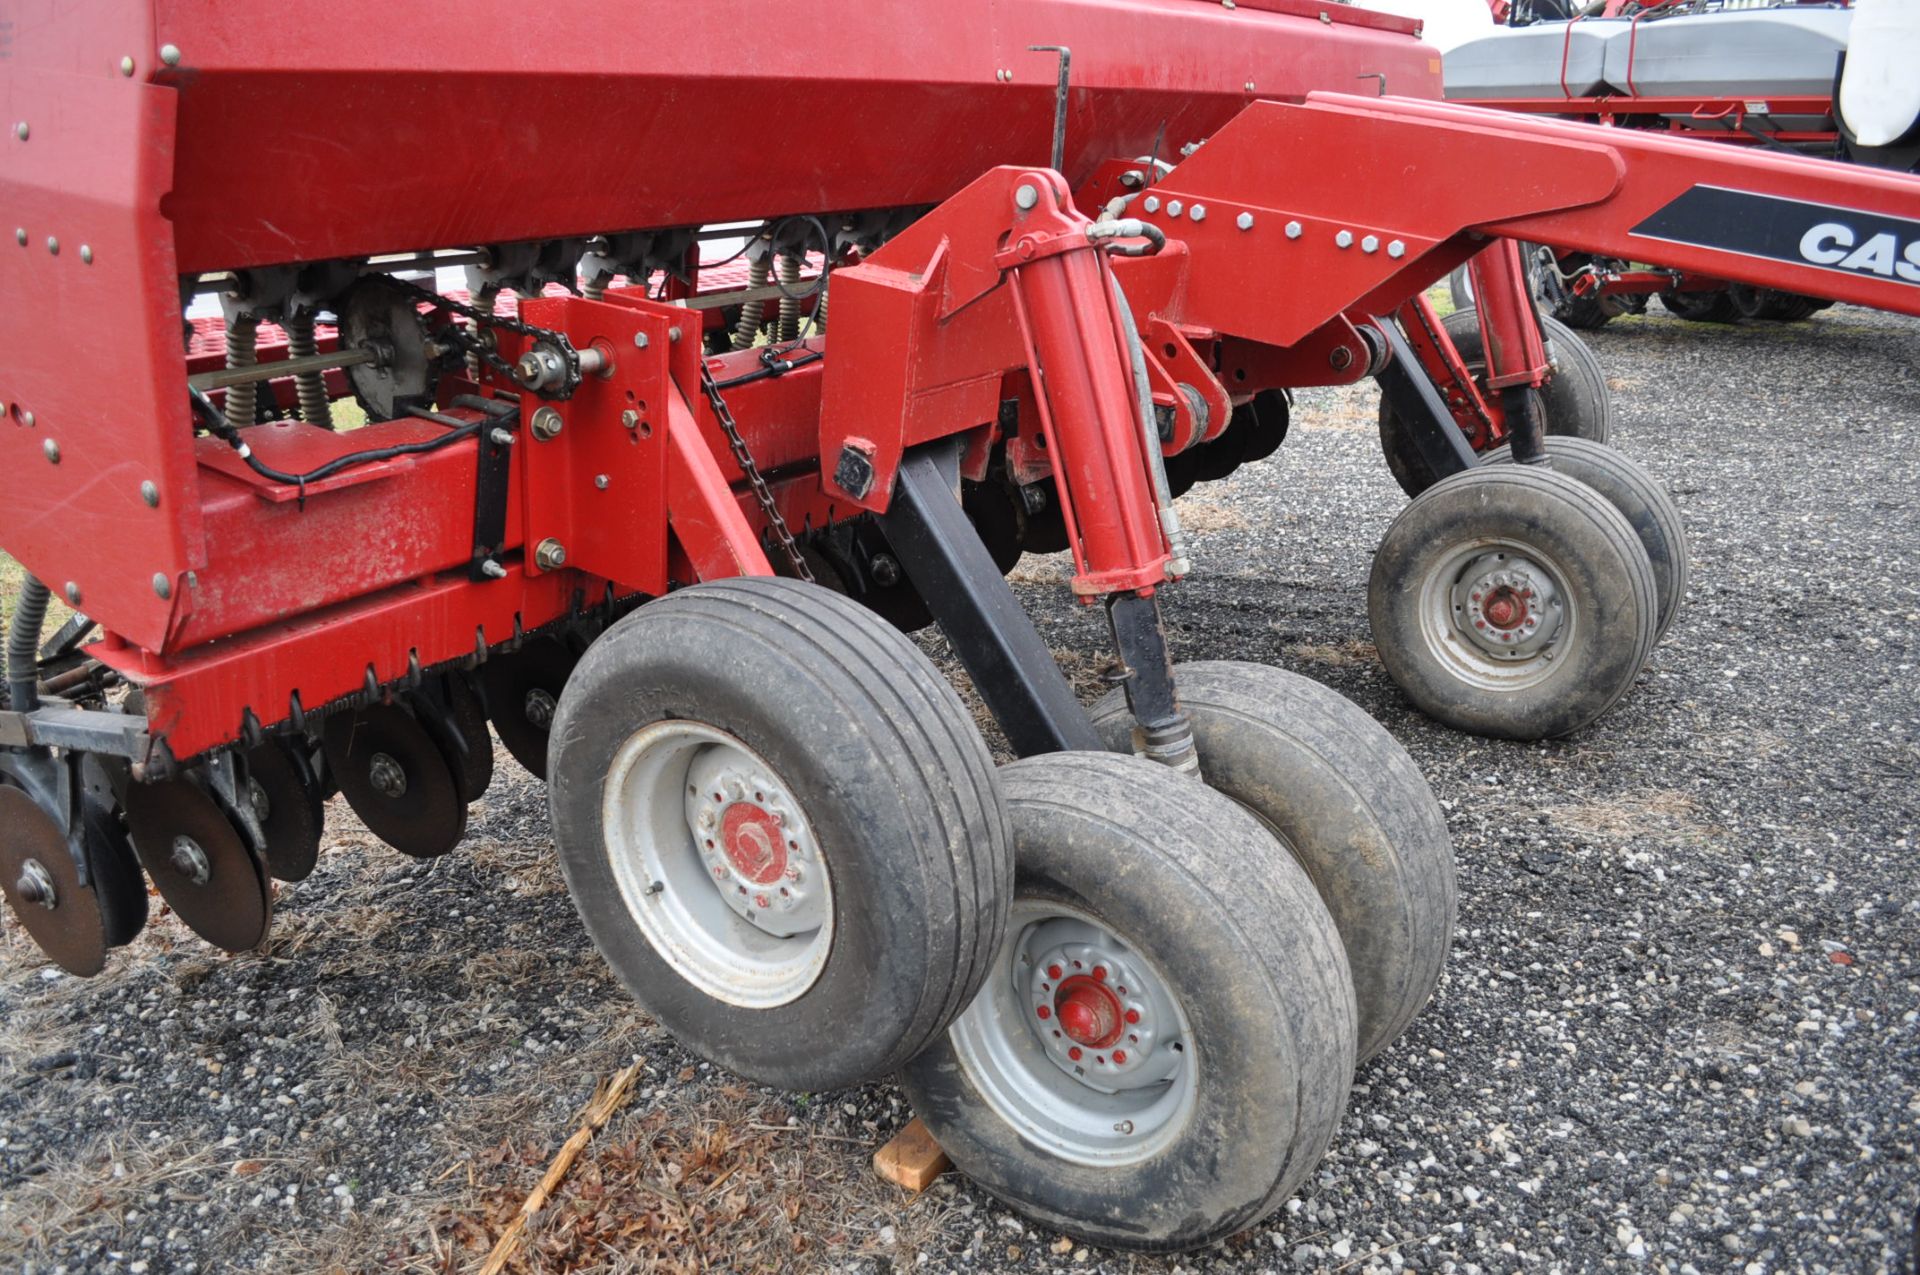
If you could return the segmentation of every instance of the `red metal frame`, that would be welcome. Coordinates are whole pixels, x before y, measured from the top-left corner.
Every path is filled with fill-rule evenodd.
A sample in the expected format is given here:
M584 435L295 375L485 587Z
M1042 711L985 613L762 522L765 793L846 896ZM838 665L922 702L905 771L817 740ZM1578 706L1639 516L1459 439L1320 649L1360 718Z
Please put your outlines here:
M1083 597L1154 590L1169 570L1113 281L1125 284L1156 401L1175 409L1174 452L1219 436L1235 403L1266 387L1343 383L1367 374L1373 355L1361 332L1500 236L1643 257L1637 228L1704 183L1920 223L1920 180L1414 99L1308 94L1379 72L1399 91L1437 92L1438 62L1401 20L1289 0L1149 5L1032 0L986 16L901 0L845 8L863 39L844 43L837 23L749 24L718 61L703 10L604 6L544 14L538 42L505 0L478 0L453 48L422 28L394 33L361 1L292 0L263 25L203 1L102 5L107 42L40 0L13 0L16 58L4 68L9 102L35 122L31 142L8 142L0 190L28 228L29 246L0 253L0 286L35 303L0 309L1 464L15 480L0 514L0 542L57 589L72 580L106 633L93 652L146 691L152 729L185 759L353 693L485 652L605 600L723 575L769 573L763 522L701 387L701 332L713 317L629 290L525 300L522 316L602 355L572 399L546 404L490 368L464 391L521 398L499 579L469 580L476 464L474 442L355 470L301 493L261 479L216 439L193 437L180 341L179 272L805 212L936 205L864 260L835 270L826 358L725 392L787 521L803 529L886 508L894 466L913 444L960 435L975 478L999 444L1023 481L1054 475ZM1920 289L1901 281L1743 255L1706 242L1662 247L1681 269L1918 312ZM253 427L249 445L270 463L296 470L348 447L430 437L446 424L406 419L336 436L298 422ZM1169 241L1158 256L1112 261L1088 241L1089 211L1126 194ZM1034 166L1050 145L1054 64L1025 50L1071 24L1074 78L1064 173ZM1537 380L1545 363L1529 324L1488 320L1502 385ZM614 137L637 154L669 138L686 165L668 178L606 163ZM764 123L794 101L842 151L784 141ZM183 48L180 63L119 75L120 49ZM1136 157L1205 141L1168 175L1149 174ZM720 382L758 366L756 351L704 361ZM537 407L558 412L562 429L539 441L527 428ZM323 187L266 178L267 169L327 174ZM1002 437L1000 407L1021 404L1021 435ZM390 88L408 84L406 127L396 129ZM536 546L564 545L565 567L543 570ZM273 158L233 172L232 154Z

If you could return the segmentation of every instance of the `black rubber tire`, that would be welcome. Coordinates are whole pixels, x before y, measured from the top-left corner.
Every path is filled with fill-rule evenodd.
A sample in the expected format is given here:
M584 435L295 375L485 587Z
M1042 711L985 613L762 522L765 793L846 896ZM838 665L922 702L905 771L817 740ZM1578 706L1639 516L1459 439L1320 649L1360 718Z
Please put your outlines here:
M1652 566L1631 523L1600 493L1565 475L1537 467L1499 464L1454 475L1417 498L1396 518L1376 552L1369 583L1369 609L1373 638L1384 666L1411 701L1432 718L1457 729L1491 737L1531 740L1564 736L1593 722L1630 690L1652 649L1658 612ZM1559 563L1577 622L1569 638L1557 645L1554 666L1523 687L1490 687L1469 682L1430 647L1422 622L1422 582L1444 569L1449 558L1481 543L1516 542Z
M1431 999L1449 952L1456 915L1455 862L1443 812L1416 764L1394 738L1358 705L1315 681L1269 665L1223 661L1182 664L1175 670L1179 699L1191 717L1204 781L1256 815L1305 869L1339 928L1358 997L1358 1060L1364 1063L1393 1042ZM1131 753L1133 720L1118 689L1096 704L1091 716L1106 748Z
M1588 344L1557 319L1541 315L1542 334L1548 343L1553 374L1541 391L1544 430L1548 436L1579 437L1602 443L1609 439L1615 415L1604 372ZM1409 496L1416 496L1434 484L1433 474L1383 394L1379 409L1379 431L1383 452L1395 480ZM1447 316L1442 323L1466 367L1477 379L1485 374L1485 354L1475 310L1463 310Z
M1669 313L1684 320L1704 323L1733 324L1738 322L1740 314L1731 291L1726 288L1717 291L1699 292L1663 292L1659 294L1660 300Z
M1658 612L1655 641L1663 637L1677 615L1688 588L1690 573L1688 541L1679 509L1665 486L1642 466L1612 448L1583 439L1550 438L1545 442L1554 470L1574 478L1599 492L1628 519L1647 554L1653 570ZM1504 444L1483 458L1486 464L1511 464L1511 447Z
M569 679L555 718L549 758L549 799L561 868L589 935L637 1000L689 1048L731 1071L768 1085L808 1091L833 1090L890 1074L936 1038L972 997L1003 934L1012 881L1012 843L1005 805L989 750L956 694L914 644L864 607L827 589L789 579L734 579L690 587L640 607L596 640ZM800 802L829 859L834 891L834 937L824 968L808 990L774 1009L740 1008L700 991L657 953L627 911L604 845L602 795L610 764L634 731L669 716L704 723L739 738L778 772Z
M1021 760L1003 770L1020 867L1017 896L1061 904L1092 917L1139 952L1175 993L1196 1040L1193 1107L1168 1146L1136 1163L1096 1167L1063 1158L1030 1141L983 1097L948 1035L913 1061L900 1077L915 1109L957 1166L987 1191L1043 1224L1102 1245L1146 1251L1181 1251L1219 1240L1263 1219L1297 1188L1322 1157L1341 1117L1351 1081L1355 1044L1354 989L1336 928L1306 875L1251 815L1218 793L1149 761L1107 754L1061 753ZM1012 960L1012 934L995 976Z
M1740 317L1748 320L1782 322L1802 322L1823 307L1821 299L1785 291L1734 284L1728 290Z

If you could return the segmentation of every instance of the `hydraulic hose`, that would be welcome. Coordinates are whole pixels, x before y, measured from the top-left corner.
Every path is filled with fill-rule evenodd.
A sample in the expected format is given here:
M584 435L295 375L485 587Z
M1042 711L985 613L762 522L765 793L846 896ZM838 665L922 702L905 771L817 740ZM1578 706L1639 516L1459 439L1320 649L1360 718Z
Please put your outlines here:
M1134 318L1119 280L1109 271L1115 301L1132 366L1143 444L1146 449L1162 531L1167 540L1170 556L1167 569L1170 575L1180 576L1188 573L1190 565L1182 527L1175 511L1158 430L1155 426L1150 378L1143 345Z
M38 644L50 597L49 587L30 574L25 577L6 644L6 669L10 706L16 712L33 712L39 705L37 690Z

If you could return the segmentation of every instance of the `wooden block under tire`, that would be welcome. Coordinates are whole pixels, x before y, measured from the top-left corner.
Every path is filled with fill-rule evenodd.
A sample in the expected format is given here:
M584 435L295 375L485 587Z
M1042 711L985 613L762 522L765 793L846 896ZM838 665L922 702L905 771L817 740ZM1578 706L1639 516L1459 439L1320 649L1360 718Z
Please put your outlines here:
M923 1191L950 1166L949 1158L920 1119L916 1117L874 1154L874 1167L881 1177L909 1191L917 1193Z

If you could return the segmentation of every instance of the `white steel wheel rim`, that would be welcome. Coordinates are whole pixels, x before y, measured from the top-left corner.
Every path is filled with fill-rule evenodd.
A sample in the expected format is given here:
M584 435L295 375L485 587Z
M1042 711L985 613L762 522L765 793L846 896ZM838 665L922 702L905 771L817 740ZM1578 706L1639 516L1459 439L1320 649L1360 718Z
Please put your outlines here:
M1581 621L1563 569L1537 547L1508 538L1480 537L1443 553L1421 580L1417 603L1420 634L1430 654L1455 678L1476 688L1504 693L1532 688L1553 675L1579 636ZM1523 617L1514 625L1489 624L1487 589L1502 591L1520 608ZM1489 630L1512 638L1503 648L1488 638ZM1533 597L1516 597L1530 587Z
M796 798L772 767L733 735L696 722L664 719L639 730L624 743L613 759L603 791L604 848L625 908L647 942L682 978L710 997L738 1007L765 1009L792 1003L816 983L826 964L833 941L833 897L829 865Z
M1026 1141L1063 1160L1093 1167L1121 1167L1159 1155L1183 1133L1195 1108L1198 1066L1191 1026L1177 999L1148 959L1091 916L1052 901L1017 899L1010 909L1008 935L981 992L950 1028L950 1042L963 1069L988 1107ZM1105 983L1120 1012L1119 1032L1103 1045L1079 1041L1064 1031L1063 1001Z

